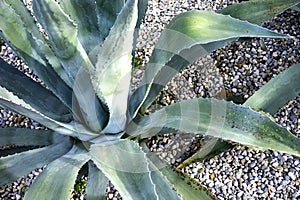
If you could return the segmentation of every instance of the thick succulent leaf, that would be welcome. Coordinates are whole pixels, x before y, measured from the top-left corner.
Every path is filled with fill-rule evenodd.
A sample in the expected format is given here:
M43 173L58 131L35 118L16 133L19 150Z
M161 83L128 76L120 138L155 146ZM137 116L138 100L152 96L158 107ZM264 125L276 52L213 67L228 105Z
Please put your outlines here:
M260 24L265 21L272 18L276 15L281 13L287 9L290 8L300 2L299 0L253 0L249 1L246 1L229 6L217 12L224 14L225 15L230 15L235 18L248 21L255 24Z
M141 110L142 114L152 103L156 98L159 93L171 79L183 69L187 66L195 61L200 57L204 56L216 49L220 48L231 42L236 39L228 39L226 40L216 42L212 42L208 44L196 45L188 49L181 51L178 55L174 55L171 59L157 74L153 80L152 84L146 84L140 85L138 89L130 96L129 107L130 116L132 117L137 114L137 107L144 98L144 102ZM158 54L163 53L163 50L155 50L154 52ZM156 67L158 64L152 64L154 65L148 63L148 67ZM148 97L147 95L146 99L144 94L148 93Z
M55 120L47 116L33 108L33 107L5 88L0 86L0 106L14 111L31 118L32 119L42 124L51 129L56 130L57 127L62 127L64 123L55 121Z
M97 22L99 31L100 29L100 34L99 36L102 42L107 37L109 33L111 28L114 24L116 20L118 15L125 4L125 0L117 0L113 1L109 0L96 0L96 11L98 23Z
M148 0L139 0L138 5L138 19L136 24L136 28L139 29L146 11L147 10Z
M28 117L53 130L65 135L67 135L79 138L82 140L87 140L95 137L99 135L94 133L93 133L81 127L80 128L80 124L66 123L60 122L53 119L36 110L28 104L4 88L3 89L0 85L0 107L3 107L11 110Z
M29 172L36 168L44 166L68 152L72 146L72 142L67 138L60 142L60 143L45 147L24 152L18 154L10 155L6 157L0 157L0 186L14 181Z
M116 19L117 15L125 3L124 0L118 0L114 1L108 0L103 1L87 0L84 1L80 0L70 1L72 0L62 0L64 1L59 1L61 6L64 11L70 15L70 16L78 26L78 37L84 48L88 54L96 47L100 44L102 44L104 40L107 36Z
M287 70L280 74L265 85L247 100L244 105L249 106L255 109L261 110L270 114L274 114L290 100L296 96L300 93L300 87L299 89L300 81L300 65L298 64L292 66ZM191 157L185 161L181 164L180 168L196 160L200 161L204 159L207 159L232 147L233 146L225 142L220 142L218 140L211 150L211 153L206 154L210 147L210 141L202 148Z
M103 42L116 18L117 13L119 12L124 4L124 1L104 1L100 2L96 1L77 1L75 2L66 0L68 1L61 1L60 4L63 10L73 18L78 28L78 37L88 54L93 50L96 52L98 57L99 46L98 45ZM98 100L91 85L89 77L85 70L92 70L90 73L94 75L94 72L90 65L92 63L88 63L88 66L78 69L76 78L74 84L73 109L76 114L75 121L81 124L83 124L94 132L98 133L107 125L108 117L106 105ZM101 95L98 95L103 102L104 100ZM93 64L96 64L95 59L92 59Z
M35 16L42 25L48 35L51 46L57 57L60 61L69 78L72 86L76 78L77 73L80 67L89 68L91 64L85 51L78 39L78 32L76 23L63 11L59 3L60 2L49 0L33 1L33 8Z
M87 53L88 53L94 49L98 44L102 43L102 41L100 37L99 37L101 33L100 32L98 28L97 22L98 22L96 11L96 4L94 0L84 0L86 1L78 0L64 0L62 1L58 1L60 4L65 13L67 13L73 21L77 24L78 28L78 37L80 41Z
M0 106L14 111L31 118L32 119L36 121L53 130L61 131L63 133L68 133L72 131L62 130L66 127L68 127L68 125L64 123L56 121L52 119L37 111L32 107L21 99L20 99L12 93L0 86Z
M35 146L48 145L62 141L66 136L56 133L50 130L39 130L23 128L9 127L7 128L0 128L0 146L10 145L23 146Z
M153 85L165 85L165 80L161 82L162 77L166 76L166 73L174 76L177 72L179 70L191 63L196 59L240 37L262 37L283 38L288 37L281 34L276 33L248 22L235 19L229 16L226 16L212 12L195 10L180 14L171 21L162 32L147 66L145 73L139 88L134 92L130 100L131 102L133 100L138 103L134 103L130 102L129 108L131 117L135 116L140 107L142 107L142 113L149 106L160 91L162 87L150 90ZM171 60L175 55L184 63L176 64L176 59ZM166 80L170 80L171 75L168 75Z
M54 70L54 69L58 72L60 71L59 67L59 63L57 63L57 60L52 52L45 42L42 35L40 34L32 21L33 20L30 16L28 12L24 11L24 6L22 3L15 1L9 1L8 4L4 1L0 1L0 16L2 20L0 22L0 35L4 36L5 41L12 47L19 56L25 60L25 61L30 67L47 86L53 93L61 99L64 104L71 108L71 97L72 91L68 86L58 75ZM43 52L45 55L44 57ZM63 77L65 76L61 75Z
M90 76L86 69L81 68L78 73L74 84L73 91L73 112L77 114L74 116L74 120L79 124L84 126L88 129L91 129L93 132L98 133L106 126L108 119L109 115L106 110L106 109L101 102L97 97L93 89L91 81Z
M109 108L110 116L107 127L102 131L105 133L117 133L124 130L126 119L127 101L131 75L131 54L133 42L133 35L138 15L137 4L138 0L128 0L118 16L115 23L110 32L110 33L99 50L97 57L97 62L94 70L91 71L92 82L96 91L96 93L101 100L103 96Z
M48 64L52 66L54 70L58 73L63 80L70 85L69 82L68 78L59 61L56 57L53 52L50 48L47 43L47 39L42 34L39 30L33 18L23 3L21 3L18 1L10 0L6 0L7 3L14 9L15 13L17 13L22 20L26 29L31 34L33 39L30 43L34 42L37 46L39 50L38 52L42 59Z
M120 193L121 195L127 199L134 199L138 200L145 199L179 199L178 195L172 188L165 177L159 172L157 166L151 162L141 150L137 143L129 140L121 140L113 142L92 145L90 151L93 161L96 165L112 183Z
M0 151L0 157L4 157L18 153L24 152L30 150L34 149L34 147L32 146L21 146L23 147L17 146L11 146L11 148L9 147L10 148L5 148Z
M138 121L130 123L126 132L130 135L135 136L140 136L144 138L158 134L163 127L190 133L196 133L215 137L252 147L265 150L270 149L299 156L300 148L300 140L284 128L278 125L267 116L263 114L254 111L247 107L220 100L199 98L197 99L188 100L173 104L162 109L152 114L143 117Z
M25 200L40 199L45 199L46 196L48 200L49 199L70 199L71 197L72 190L74 186L77 175L81 167L89 160L90 156L85 148L82 144L78 143L79 144L74 144L72 149L67 153L49 164L46 168L37 178L26 193L24 198Z
M183 161L180 165L177 166L177 169L181 169L193 163L198 161L199 162L209 159L226 151L234 147L235 146L229 143L213 137L209 137L205 140L207 140L200 148L197 152L187 159Z
M134 38L133 42L134 42L132 50L132 61L134 67L135 52L136 50L136 45L137 39L139 36L139 29L141 24L147 8L148 2L148 0L139 0L138 3L138 17L137 22L135 28L134 34Z
M99 133L107 123L106 115L105 114L100 101L96 97L91 87L85 87L90 85L89 77L82 79L82 76L85 76L85 70L92 70L92 64L87 54L79 40L78 25L76 22L71 19L69 15L65 13L58 1L42 0L42 1L33 1L33 9L38 20L43 26L48 34L52 46L57 56L61 61L64 68L68 74L74 87L74 96L73 103L76 102L73 106L74 111L78 111L79 112L74 112L76 120L78 120L94 132ZM63 5L70 11L70 2L66 1ZM78 10L73 11L69 14L75 16ZM93 101L93 106L88 105ZM80 7L84 5L75 5Z
M263 86L248 99L244 104L245 105L272 114L274 114L281 108L290 100L297 96L300 92L300 64L295 64L284 71L271 80Z
M141 145L142 148L151 162L154 163L163 175L177 191L180 195L182 200L198 199L205 200L216 199L216 197L212 194L205 188L186 175L185 175L177 169L173 169L166 163L159 158L155 154L151 152L144 142L142 142Z
M198 183L194 182L191 178L179 171L175 170L168 166L165 167L161 169L161 171L171 184L175 185L174 186L177 190L184 200L197 199L206 200L217 199L216 197L205 188Z
M86 192L86 197L84 197L88 200L96 200L105 199L106 187L107 186L109 181L106 177L97 167L91 160L88 164L88 182Z
M293 9L299 12L300 12L300 3L298 3L298 4L292 7L291 9Z
M22 99L35 109L44 114L56 120L64 122L71 122L72 117L68 108L51 92L39 84L28 77L23 73L19 71L5 62L0 58L0 80L1 78L0 86L5 87L9 91L10 91L17 96Z

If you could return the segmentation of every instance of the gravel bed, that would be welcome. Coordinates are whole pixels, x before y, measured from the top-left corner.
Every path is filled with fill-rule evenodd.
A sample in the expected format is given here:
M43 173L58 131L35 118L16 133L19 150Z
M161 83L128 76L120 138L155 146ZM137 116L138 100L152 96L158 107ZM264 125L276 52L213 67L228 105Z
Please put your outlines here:
M289 10L277 17L263 24L263 26L276 31L294 36L293 40L255 39L243 42L236 42L212 53L208 56L192 64L172 79L162 92L157 102L158 106L168 105L181 100L199 97L218 97L221 90L228 95L241 95L241 102L249 98L252 94L273 77L294 63L300 62L300 31L299 27L300 21L299 13ZM231 150L204 162L195 162L182 170L206 186L220 199L300 199L300 159L293 156L272 151L265 151L253 150L246 147L237 146ZM236 2L238 0L205 0L201 1L183 0L150 0L147 12L141 27L139 40L137 44L137 56L147 63L162 29L175 16L184 11L195 9L214 11ZM198 136L193 136L181 134L171 134L149 139L148 143L152 151L156 152L159 156L175 166L200 147L205 138ZM278 123L285 127L300 138L300 94L273 116ZM9 185L0 189L0 199L20 199L28 187L44 168L33 170L33 171ZM0 114L0 127L15 126L33 128L44 128L37 123L29 119L2 108ZM9 47L3 46L1 50L0 56L30 77L39 82L38 78L12 51ZM107 199L122 199L111 183L107 188ZM143 73L143 67L135 70L134 85L137 85ZM73 199L84 199L84 190L80 192L73 192Z

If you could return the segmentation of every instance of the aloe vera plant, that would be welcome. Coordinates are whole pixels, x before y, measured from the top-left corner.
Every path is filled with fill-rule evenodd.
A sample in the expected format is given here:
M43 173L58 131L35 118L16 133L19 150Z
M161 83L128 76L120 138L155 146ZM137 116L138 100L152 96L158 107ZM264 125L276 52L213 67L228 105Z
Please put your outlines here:
M1 36L38 76L43 81L43 85L34 81L5 62L0 59L0 106L15 111L32 119L48 128L44 130L34 130L11 127L0 129L0 145L33 146L40 147L34 149L6 156L0 158L0 186L9 183L36 168L47 165L46 169L39 175L25 195L24 199L69 199L78 173L84 165L88 165L87 199L104 199L107 182L111 181L125 199L210 199L215 197L209 191L179 171L174 169L150 152L145 142L145 138L166 133L183 132L212 136L210 148L205 155L211 153L219 138L259 149L272 149L298 156L300 151L300 141L287 130L278 125L262 112L255 111L254 108L273 113L300 92L299 64L295 65L273 80L272 86L266 85L243 105L238 105L223 100L198 98L184 101L167 106L151 114L144 114L168 81L179 71L195 60L239 38L264 37L285 38L289 37L229 16L206 11L192 11L180 14L171 21L163 31L147 66L141 84L135 91L131 92L131 74L134 63L133 52L137 35L135 29L139 27L147 5L147 0L115 0L58 1L46 0L33 1L34 16L44 29L46 34L42 34L37 27L33 18L22 3L14 0L0 0L0 24ZM298 1L287 1L283 10L300 2ZM283 84L291 88L293 92L287 92ZM264 95L264 90L268 91L268 96ZM235 14L234 10L226 14ZM282 1L265 1L273 3Z

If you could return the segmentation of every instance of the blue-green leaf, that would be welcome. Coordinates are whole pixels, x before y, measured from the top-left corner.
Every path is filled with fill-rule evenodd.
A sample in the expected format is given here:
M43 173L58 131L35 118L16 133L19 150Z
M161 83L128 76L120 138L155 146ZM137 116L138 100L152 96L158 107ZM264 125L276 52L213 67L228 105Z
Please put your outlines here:
M74 83L73 92L73 113L75 113L74 119L77 125L81 125L89 129L98 134L106 126L108 119L109 115L106 110L106 107L102 103L97 97L93 89L92 82L91 84L90 76L86 69L81 68L78 72L76 79Z
M5 1L0 1L0 16L2 20L0 22L0 35L4 36L5 41L10 45L13 49L30 67L56 96L67 106L71 108L72 101L71 97L72 91L64 81L57 74L61 69L60 65L48 46L45 41L43 37L35 25L32 18L22 3L15 1L9 1L8 0L9 4L5 3ZM65 78L63 74L61 74L61 77Z
M121 10L125 4L125 0L117 0L113 1L109 0L96 0L96 11L98 23L98 28L100 31L100 36L101 41L105 41L104 40L108 35L110 31L110 30L115 23L118 15L120 14Z
M73 21L77 24L78 30L78 38L83 46L87 53L87 54L91 51L99 44L102 42L99 36L100 36L100 31L98 28L97 21L98 21L96 13L96 4L94 0L62 0L64 1L59 1L61 6L65 13L67 13Z
M89 68L91 64L85 51L82 45L78 39L78 32L76 23L63 11L58 1L44 0L33 1L33 8L35 16L42 25L48 35L51 46L57 57L60 61L64 69L67 74L72 86L76 78L78 71L80 67Z
M253 0L249 1L246 1L239 3L231 5L223 9L218 11L218 12L223 14L226 15L230 15L235 18L248 21L255 24L260 24L265 21L272 18L276 15L281 13L287 9L290 8L300 2L299 0Z
M68 152L72 146L72 144L68 137L59 143L49 146L37 149L31 150L17 154L11 155L4 157L0 158L0 186L11 182L31 171L36 168L40 168L58 158Z
M176 169L173 169L166 163L159 158L152 152L151 152L144 142L141 144L143 151L144 151L151 162L155 164L163 175L176 190L181 197L181 199L187 200L192 199L198 199L205 200L216 199L216 197L212 194L205 188L198 183L197 183L188 176Z
M254 111L247 107L220 100L198 98L184 101L170 105L148 116L141 117L139 120L130 123L127 130L127 134L134 136L141 136L141 138L145 138L151 136L160 134L160 130L163 128L168 128L185 132L201 134L211 136L238 143L255 148L262 149L270 149L299 156L300 148L300 140L284 128L277 124L265 115Z
M139 88L134 92L130 99L129 110L131 118L134 118L140 108L142 113L149 107L155 98L168 81L180 70L200 57L206 55L212 51L219 48L228 43L235 40L240 37L262 37L283 38L287 38L287 36L273 32L253 24L226 16L211 12L195 10L183 13L174 18L166 27L162 33L151 56L141 83Z
M38 20L43 26L48 34L51 45L56 55L60 60L66 72L70 78L74 90L73 109L76 121L92 131L98 133L103 129L107 122L106 115L102 115L104 112L100 101L96 97L91 87L89 87L90 83L89 77L82 79L86 70L92 70L92 64L88 56L79 39L85 36L80 37L78 31L78 26L82 27L82 23L76 24L76 21L72 20L68 14L64 11L59 2L47 0L33 1L33 9ZM66 5L66 9L71 12L71 15L75 16L76 10L72 12L69 4L66 2L61 5ZM93 102L94 106L90 107L89 102ZM89 113L92 108L93 110L92 114Z
M62 134L79 138L82 140L88 140L97 136L99 135L90 131L80 124L74 124L73 122L67 123L60 122L53 119L49 117L38 111L18 97L9 91L4 88L0 86L0 105L1 107L9 109L18 113L26 116L32 119L49 128Z
M94 200L105 199L106 187L107 186L109 181L106 177L97 167L91 160L88 164L88 182L86 192L86 199L89 200Z
M34 146L49 145L54 143L58 143L64 140L66 136L56 133L50 130L39 130L24 128L9 127L7 128L0 128L0 146L10 145L23 146Z
M148 2L148 0L139 0L138 3L138 17L134 33L134 39L133 43L134 42L132 50L132 63L134 63L136 47L137 38L139 37L139 29L141 24L147 8Z
M290 8L295 10L299 12L300 12L300 3L298 3L298 4Z
M153 199L179 199L178 195L172 188L167 179L160 173L158 168L148 159L146 155L135 142L128 140L120 140L118 141L92 145L90 150L93 161L96 165L112 183L124 198L129 199L144 200Z
M111 30L109 35L104 42L100 49L97 49L97 60L95 68L90 71L93 85L99 98L105 100L109 109L110 115L109 121L107 127L102 131L105 133L118 133L124 130L126 119L127 103L131 74L131 54L133 42L133 35L138 15L137 4L138 0L128 0L118 16L114 25Z
M234 147L234 145L216 138L207 136L205 139L205 143L201 145L200 149L195 153L191 156L189 157L177 166L177 169L183 169L184 167L196 162L201 162L205 160L209 159L226 151Z
M295 64L284 71L271 80L263 86L250 97L244 104L245 105L272 114L274 114L281 108L290 100L297 96L300 92L300 64Z
M87 151L83 145L78 144L74 144L72 149L67 153L59 158L50 163L46 168L37 178L26 193L24 198L25 200L42 199L70 199L71 197L72 190L74 186L77 175L82 166L90 159L89 155Z
M140 24L141 24L146 11L147 10L148 0L139 0L138 5L138 18L136 26L137 29L140 28Z
M35 109L47 116L59 121L66 122L70 122L72 118L70 111L53 93L48 90L19 71L15 68L9 65L0 58L0 80L1 78L0 86L4 87L15 95L22 99L31 106Z
M46 37L40 32L33 18L24 5L24 4L14 0L6 0L7 3L13 8L15 12L22 21L26 30L27 31L31 34L32 38L31 43L33 43L37 45L38 46L34 46L40 51L37 51L43 60L49 65L51 65L57 74L70 86L70 83L67 76L60 63L53 52L49 46L48 46Z

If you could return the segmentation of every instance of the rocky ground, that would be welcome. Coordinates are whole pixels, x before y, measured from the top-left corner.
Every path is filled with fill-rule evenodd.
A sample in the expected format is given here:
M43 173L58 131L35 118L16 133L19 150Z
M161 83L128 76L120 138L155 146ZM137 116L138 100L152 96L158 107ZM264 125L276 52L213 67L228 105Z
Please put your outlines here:
M168 105L179 100L201 97L210 97L215 95L215 91L224 90L227 95L240 95L242 101L244 101L269 80L293 64L300 62L300 28L300 14L292 9L285 12L262 25L266 28L296 37L294 39L287 40L273 39L254 39L243 42L236 42L223 48L196 62L181 72L166 86L157 103L158 106ZM290 199L295 200L300 198L300 158L272 151L259 151L237 146L231 150L204 162L195 162L182 170L198 180L216 194L219 199ZM145 64L149 59L161 31L171 18L184 11L195 9L215 11L235 2L237 0L204 0L200 1L192 0L151 0L140 31L140 37L137 46L137 57L143 59ZM152 150L173 165L177 165L189 155L200 147L205 138L177 134L168 136L150 138L149 143ZM300 94L272 117L279 123L300 138ZM36 176L43 170L38 169L4 188L0 189L0 199L20 199L23 194ZM0 126L17 126L35 128L43 128L39 124L12 112L2 109L0 115ZM0 56L8 62L12 63L25 73L38 81L37 77L14 55L10 49L4 46L1 50ZM107 187L107 199L121 199L119 193L111 187ZM143 73L143 66L135 70L135 82L138 82ZM83 199L84 190L73 194L73 199Z

